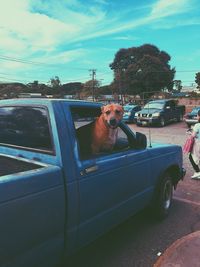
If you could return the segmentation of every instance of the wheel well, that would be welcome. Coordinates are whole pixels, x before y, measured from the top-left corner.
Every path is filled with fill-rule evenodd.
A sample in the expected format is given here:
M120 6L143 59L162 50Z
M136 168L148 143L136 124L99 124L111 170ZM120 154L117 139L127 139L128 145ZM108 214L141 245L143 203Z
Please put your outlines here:
M172 165L174 166L170 166L166 171L168 173L169 173L172 178L172 182L175 190L180 177L180 170L178 165Z
M159 177L156 183L152 200L152 204L154 202L161 184L163 177L167 174L169 174L172 179L172 183L175 190L178 183L180 175L180 170L178 165L173 165L169 167L162 172Z
M156 189L158 188L161 182L163 177L166 173L169 174L172 179L172 183L175 190L177 185L177 184L180 179L179 180L180 176L180 170L178 165L173 165L169 167L163 171L160 175L158 181L157 179Z

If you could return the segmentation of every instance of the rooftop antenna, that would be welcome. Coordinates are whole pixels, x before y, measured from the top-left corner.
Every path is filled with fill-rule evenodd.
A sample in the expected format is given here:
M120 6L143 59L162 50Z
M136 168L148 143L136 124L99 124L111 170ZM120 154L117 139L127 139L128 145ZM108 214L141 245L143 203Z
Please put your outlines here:
M152 146L151 139L151 135L150 122L148 125L148 130L149 144L150 149ZM146 85L147 89L147 92L143 92L143 103L145 99L145 93L147 93L148 105L148 116L149 114L149 95L148 88ZM142 71L141 67L137 72L142 72ZM146 84L147 86L147 83Z
M149 147L152 148L151 136L151 132L150 123L148 123L148 131L149 143ZM148 95L149 97L149 92L147 92L147 97L148 101L147 105L148 109L148 117L149 115L149 99Z

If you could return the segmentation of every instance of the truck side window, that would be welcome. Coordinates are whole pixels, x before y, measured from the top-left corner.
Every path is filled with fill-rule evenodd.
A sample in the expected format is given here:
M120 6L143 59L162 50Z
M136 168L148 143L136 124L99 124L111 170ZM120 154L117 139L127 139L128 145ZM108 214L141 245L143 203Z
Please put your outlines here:
M22 107L18 106L14 107L9 106L7 107L0 107L0 143L4 145L10 145L15 146L42 150L47 151L53 151L53 147L49 127L47 111L45 108L39 107L24 106Z
M72 116L76 132L77 140L78 142L80 155L81 159L85 159L90 158L95 156L91 154L90 146L90 142L91 138L89 135L89 133L87 125L89 126L89 124L93 123L97 117L101 114L101 112L100 108L89 108L81 107L77 108L73 107L72 109L71 107ZM128 139L127 136L121 128L119 126L118 133L118 138L115 146L112 152L108 152L98 154L100 155L107 154L118 152L125 149L129 147L128 143ZM79 133L81 129L81 136ZM99 155L95 155L96 157Z

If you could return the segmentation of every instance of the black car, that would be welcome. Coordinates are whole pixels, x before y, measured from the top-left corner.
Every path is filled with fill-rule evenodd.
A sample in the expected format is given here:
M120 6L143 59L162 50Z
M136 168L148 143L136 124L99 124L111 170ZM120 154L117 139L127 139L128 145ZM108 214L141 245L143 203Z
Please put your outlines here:
M199 109L200 111L200 106L193 108L191 112L187 113L184 117L184 120L188 127L190 127L196 123L198 122L197 115Z
M177 121L177 122L181 121L183 114L184 114L185 106L180 105L177 105L176 101L172 99L162 99L158 100L153 100L148 102L143 108L143 109L135 114L136 122L137 126L148 125L159 125L163 127L164 126L168 123L172 121Z
M140 105L128 104L123 107L124 109L123 121L129 123L134 123L135 121L135 113L141 110L141 106Z

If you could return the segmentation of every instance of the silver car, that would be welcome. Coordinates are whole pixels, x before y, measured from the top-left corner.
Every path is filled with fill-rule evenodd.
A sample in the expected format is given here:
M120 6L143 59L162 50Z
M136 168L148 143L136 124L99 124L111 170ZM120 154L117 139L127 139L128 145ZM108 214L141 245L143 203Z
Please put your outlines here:
M197 115L199 109L200 111L200 106L193 108L191 112L187 113L184 117L184 120L188 127L190 127L196 123L198 122Z

